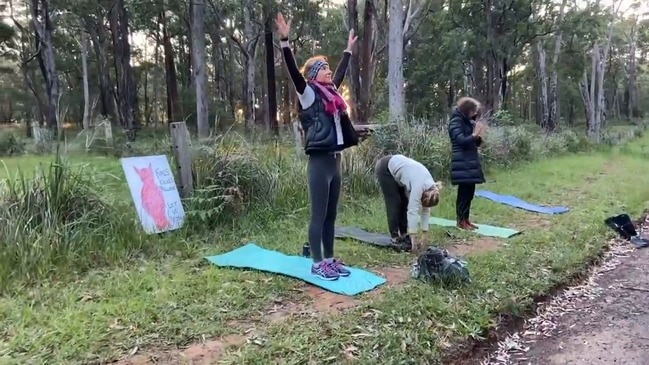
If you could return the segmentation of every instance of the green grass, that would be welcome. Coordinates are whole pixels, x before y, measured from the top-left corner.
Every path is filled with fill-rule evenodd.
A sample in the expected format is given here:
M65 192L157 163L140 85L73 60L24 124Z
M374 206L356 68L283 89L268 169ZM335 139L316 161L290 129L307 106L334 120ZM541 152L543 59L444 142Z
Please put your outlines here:
M297 253L306 238L307 213L303 209L274 222L254 221L241 222L234 233L224 229L206 237L183 236L179 233L148 240L162 246L160 255L137 255L137 250L110 268L100 269L78 276L78 280L47 280L35 286L13 288L0 298L0 319L3 330L0 345L0 363L23 364L81 364L106 361L125 355L134 348L174 348L209 338L243 333L255 320L264 345L248 344L229 349L223 363L268 364L343 363L352 359L363 364L403 364L438 363L442 353L466 338L479 339L485 330L495 325L498 313L521 314L536 294L541 294L583 268L585 262L600 252L611 234L602 223L605 217L624 211L637 216L649 203L649 175L646 171L646 153L649 135L609 152L563 156L488 174L489 182L481 188L514 195L535 202L570 206L571 212L557 216L538 215L475 198L472 221L523 229L525 234L501 241L502 249L468 256L473 282L461 288L446 289L412 281L359 299L357 307L343 314L324 314L320 316L290 316L281 321L265 321L265 313L277 303L306 302L303 284L285 277L213 267L200 258L205 255L225 252L249 240L287 253ZM408 265L413 257L346 241L337 241L337 254L354 266L374 268ZM338 224L354 224L370 230L385 230L384 208L379 196L346 202ZM126 190L117 159L80 157L71 159L74 164L90 163L101 174L113 174L121 179L104 177L112 193L122 196ZM433 215L453 219L455 190L448 185ZM45 158L24 157L4 159L10 170L31 169ZM443 247L452 243L443 229L433 227L432 242ZM128 201L123 209L133 209Z

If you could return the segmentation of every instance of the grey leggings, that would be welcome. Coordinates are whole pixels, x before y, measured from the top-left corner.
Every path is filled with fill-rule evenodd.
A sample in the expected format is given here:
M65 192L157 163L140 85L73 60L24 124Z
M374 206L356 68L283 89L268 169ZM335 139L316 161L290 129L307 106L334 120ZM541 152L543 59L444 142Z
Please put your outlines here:
M334 234L337 209L341 186L340 163L340 154L315 154L309 156L308 167L308 180L309 192L311 203L311 214L308 237L312 259L316 263L329 258L333 258L334 252Z
M375 171L383 196L386 208L387 219L390 236L394 238L407 234L407 218L408 196L404 188L398 185L388 167L389 161L393 155L387 155L378 160L375 167Z

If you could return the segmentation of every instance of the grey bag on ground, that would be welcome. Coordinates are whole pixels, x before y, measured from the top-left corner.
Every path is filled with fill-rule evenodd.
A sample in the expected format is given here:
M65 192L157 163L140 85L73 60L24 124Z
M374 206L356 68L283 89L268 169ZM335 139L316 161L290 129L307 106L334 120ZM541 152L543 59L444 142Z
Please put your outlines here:
M447 250L434 247L430 247L419 256L411 271L411 276L420 280L431 283L436 282L447 284L470 282L470 276L466 262L450 255Z

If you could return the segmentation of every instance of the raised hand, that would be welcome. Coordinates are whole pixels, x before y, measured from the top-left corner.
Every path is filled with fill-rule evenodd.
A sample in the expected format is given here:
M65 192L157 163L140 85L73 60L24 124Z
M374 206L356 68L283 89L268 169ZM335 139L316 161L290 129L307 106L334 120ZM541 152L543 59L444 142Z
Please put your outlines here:
M484 122L480 121L478 121L475 125L473 134L477 136L479 136L483 133L485 129L485 125Z
M286 22L282 13L278 13L276 19L276 24L278 35L282 38L288 38L290 31L290 29L291 21Z
M358 37L356 36L355 35L355 30L353 29L352 28L349 32L347 47L347 50L352 51L356 43Z

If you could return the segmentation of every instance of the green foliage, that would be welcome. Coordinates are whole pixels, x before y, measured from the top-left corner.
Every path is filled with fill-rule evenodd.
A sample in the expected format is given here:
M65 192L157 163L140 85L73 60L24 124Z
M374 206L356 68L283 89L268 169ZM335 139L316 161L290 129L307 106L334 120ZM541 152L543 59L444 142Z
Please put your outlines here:
M0 253L0 286L4 287L9 280L32 280L55 274L64 275L60 270L84 270L104 263L107 253L125 255L138 244L134 237L134 222L131 217L120 213L119 205L113 205L103 198L97 189L103 184L91 173L83 170L74 171L57 153L57 158L46 167L37 169L34 178L29 178L20 169L16 176L5 180L0 191L0 242L2 246Z
M0 133L0 156L11 156L20 154L25 152L25 142L15 133L7 132L9 133Z
M488 169L507 167L541 158L556 156L569 152L588 151L594 147L586 138L570 130L547 135L540 132L538 127L534 125L528 125L506 126L510 123L506 113L502 112L496 117L506 125L490 127L481 150L484 166ZM383 128L377 131L371 140L363 148L367 150L366 159L366 164L370 165L382 155L392 153L400 153L416 159L428 167L436 179L448 179L450 171L450 143L446 127L429 126L415 119L393 128ZM629 134L620 134L615 143L634 138L634 133ZM441 121L436 125L441 125L445 122Z

